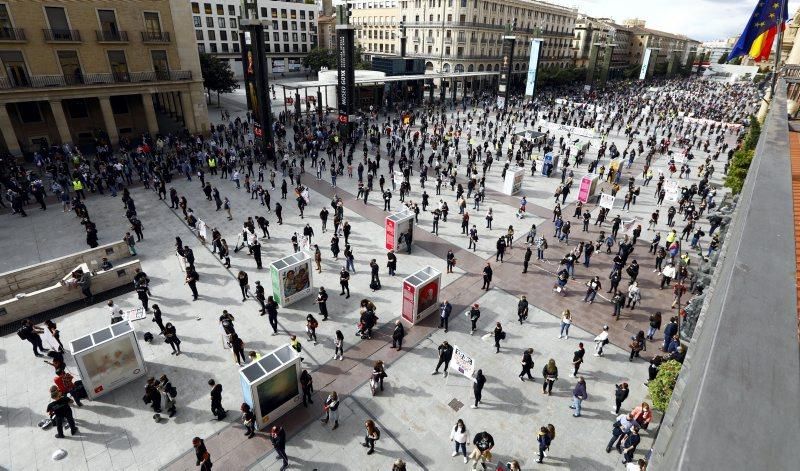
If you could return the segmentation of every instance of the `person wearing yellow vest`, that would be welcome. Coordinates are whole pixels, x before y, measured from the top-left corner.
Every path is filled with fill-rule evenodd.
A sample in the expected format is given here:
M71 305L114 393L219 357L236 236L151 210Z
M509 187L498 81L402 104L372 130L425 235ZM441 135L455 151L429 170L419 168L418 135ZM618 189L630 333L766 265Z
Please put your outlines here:
M72 183L73 189L73 190L79 198L80 199L85 199L84 188L83 182L78 178L74 178Z
M208 165L210 170L210 174L212 175L216 175L217 173L217 162L215 157L212 156L208 158Z

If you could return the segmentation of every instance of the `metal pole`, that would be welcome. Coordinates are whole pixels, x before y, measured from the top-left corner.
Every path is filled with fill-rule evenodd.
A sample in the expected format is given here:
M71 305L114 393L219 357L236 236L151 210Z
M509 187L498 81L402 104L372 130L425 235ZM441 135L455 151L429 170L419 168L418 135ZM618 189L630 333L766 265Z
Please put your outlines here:
M774 68L770 90L770 97L774 96L777 79L779 71L780 60L781 56L781 48L783 37L783 25L784 21L783 16L783 7L781 7L781 10L778 15L778 33L777 37Z

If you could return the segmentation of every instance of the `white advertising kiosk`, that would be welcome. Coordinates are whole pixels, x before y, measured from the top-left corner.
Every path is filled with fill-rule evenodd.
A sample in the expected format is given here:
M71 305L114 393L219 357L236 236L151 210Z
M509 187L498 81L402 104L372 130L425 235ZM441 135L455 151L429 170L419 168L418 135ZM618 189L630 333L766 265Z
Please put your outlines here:
M293 408L301 402L301 387L299 381L301 370L300 354L287 344L265 355L259 359L243 367L239 371L244 402L250 406L256 418L257 428L261 429Z
M275 261L270 264L270 268L272 281L272 295L274 299L282 308L299 301L312 293L313 285L313 272L311 256L303 252L299 252L289 256Z
M72 341L70 345L72 354L77 364L80 375L89 398L94 399L114 390L127 383L145 375L146 369L134 330L129 321L119 322Z
M410 275L403 280L402 301L401 317L413 326L429 315L437 310L439 302L439 295L441 288L441 272L429 266L428 266Z
M411 231L413 244L413 239L414 213L407 209L403 210L392 214L386 217L385 222L385 246L386 250L393 250L398 251L398 247L401 235Z
M502 192L508 195L513 195L517 193L521 190L525 171L525 169L520 167L515 167L507 169Z

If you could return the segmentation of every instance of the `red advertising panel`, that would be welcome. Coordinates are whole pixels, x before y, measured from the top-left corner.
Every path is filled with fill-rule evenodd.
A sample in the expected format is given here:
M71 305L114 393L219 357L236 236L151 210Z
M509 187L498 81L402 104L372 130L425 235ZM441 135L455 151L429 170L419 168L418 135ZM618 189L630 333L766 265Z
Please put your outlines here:
M413 324L414 322L414 316L415 314L414 309L415 287L408 282L404 282L403 287L402 312L402 317L409 322Z
M592 177L584 176L581 181L578 196L578 200L584 204L588 202L593 181Z
M395 221L389 220L391 219L386 219L385 226L385 239L386 237L385 246L386 250L395 250L395 235L396 225Z
M418 302L417 315L420 316L432 306L436 304L438 300L439 282L439 278L436 278L428 283L420 289Z

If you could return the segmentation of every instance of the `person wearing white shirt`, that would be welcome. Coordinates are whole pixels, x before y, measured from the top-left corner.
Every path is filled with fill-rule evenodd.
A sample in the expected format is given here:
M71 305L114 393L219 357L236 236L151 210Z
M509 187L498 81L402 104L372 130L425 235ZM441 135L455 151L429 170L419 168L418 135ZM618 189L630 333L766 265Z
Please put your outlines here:
M609 338L609 327L605 324L601 333L596 336L594 340L595 344L595 351L594 356L603 356L603 347L609 343L608 336Z
M464 464L468 462L466 451L466 444L469 438L469 433L462 419L458 419L450 434L450 441L455 442L455 449L452 455L454 457L458 455L460 449L463 456Z

